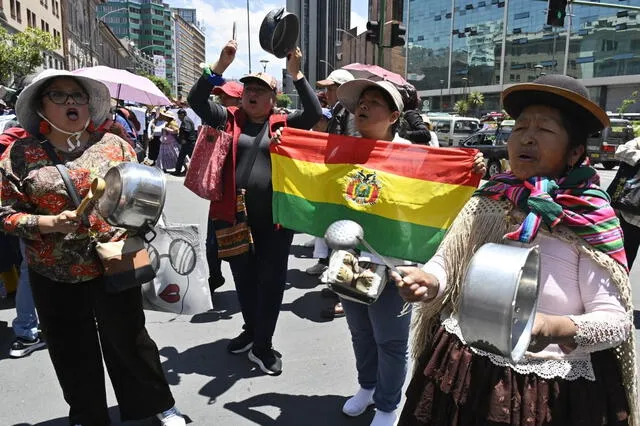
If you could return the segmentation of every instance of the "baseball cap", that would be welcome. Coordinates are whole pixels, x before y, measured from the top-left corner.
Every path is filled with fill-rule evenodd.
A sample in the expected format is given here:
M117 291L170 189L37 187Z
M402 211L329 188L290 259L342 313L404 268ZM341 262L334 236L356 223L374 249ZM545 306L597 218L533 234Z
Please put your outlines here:
M348 70L339 69L331 72L327 78L316 82L316 85L320 87L325 87L335 85L341 85L349 81L354 80L354 77Z
M356 79L345 83L338 88L337 95L338 99L350 112L354 113L362 93L367 89L373 87L377 87L381 89L389 95L396 108L399 112L403 111L404 106L401 95L395 85L388 81L373 81L365 79Z
M234 81L225 82L222 86L217 86L213 89L212 94L218 96L224 93L225 94L233 98L241 98L243 93L243 86L239 83Z
M277 87L277 83L275 78L268 74L261 72L255 72L257 73L252 73L245 76L240 79L240 83L241 82L245 84L252 81L256 82L264 86L268 87L272 90L275 91Z

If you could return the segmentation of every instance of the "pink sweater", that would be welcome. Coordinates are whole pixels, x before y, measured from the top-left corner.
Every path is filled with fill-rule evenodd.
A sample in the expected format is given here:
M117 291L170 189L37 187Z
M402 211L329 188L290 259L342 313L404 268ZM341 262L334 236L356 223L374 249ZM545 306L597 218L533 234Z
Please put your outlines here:
M617 288L611 281L609 273L588 257L569 244L559 239L540 232L531 245L512 241L506 243L522 247L539 245L541 256L540 291L538 311L547 314L568 316L578 325L578 333L575 339L579 346L575 351L565 355L557 345L550 345L543 351L536 354L527 354L532 358L575 360L589 360L589 352L605 349L619 345L626 339L632 328L632 323L619 300ZM436 276L440 282L439 295L443 292L447 284L447 279L442 255L439 251L422 269Z

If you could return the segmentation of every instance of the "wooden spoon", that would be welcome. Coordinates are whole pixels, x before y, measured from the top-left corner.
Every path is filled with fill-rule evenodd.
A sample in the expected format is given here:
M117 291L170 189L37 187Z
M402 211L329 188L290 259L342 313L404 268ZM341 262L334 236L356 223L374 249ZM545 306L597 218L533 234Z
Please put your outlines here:
M76 212L77 216L81 216L84 212L88 206L91 201L99 199L105 191L106 184L103 178L95 178L92 182L90 189L87 195L83 199L78 207L77 206Z

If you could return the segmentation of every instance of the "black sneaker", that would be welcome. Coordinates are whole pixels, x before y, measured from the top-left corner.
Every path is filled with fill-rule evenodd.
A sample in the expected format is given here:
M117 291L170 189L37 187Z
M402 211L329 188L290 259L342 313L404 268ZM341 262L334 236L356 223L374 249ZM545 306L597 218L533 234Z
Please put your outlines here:
M282 374L282 361L271 348L264 350L258 350L254 348L249 351L248 356L249 360L257 364L261 370L267 374L276 376Z
M244 353L253 347L253 336L245 330L240 335L233 339L231 339L227 346L228 353L237 354Z
M17 337L15 341L12 343L11 348L9 353L10 357L17 358L25 357L34 351L42 348L46 346L46 343L38 337L34 340L29 340L21 337Z

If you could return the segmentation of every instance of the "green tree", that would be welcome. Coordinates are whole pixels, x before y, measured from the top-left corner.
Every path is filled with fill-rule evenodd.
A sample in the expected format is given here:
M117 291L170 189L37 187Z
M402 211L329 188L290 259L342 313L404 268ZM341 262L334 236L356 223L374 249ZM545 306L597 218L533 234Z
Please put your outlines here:
M454 105L453 109L457 114L462 115L466 115L469 110L469 103L465 100L458 100Z
M480 92L476 91L472 91L468 96L467 101L469 109L474 111L475 115L478 115L479 108L484 104L484 95Z
M33 73L35 69L43 63L43 52L52 51L60 46L60 40L55 40L50 33L43 31L39 29L30 27L21 32L10 34L4 28L0 26L0 83L7 85L13 83L14 86L18 86L28 74Z
M291 98L286 94L278 94L276 98L276 105L281 108L285 108L289 107L290 104L291 106Z
M172 95L171 86L168 81L164 78L159 77L152 75L143 75L147 78L153 82L167 97L171 97Z
M623 100L620 106L617 110L618 114L623 114L628 111L629 108L637 102L638 95L638 91L633 91L630 97L626 99Z

